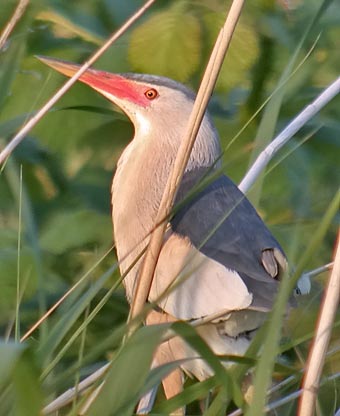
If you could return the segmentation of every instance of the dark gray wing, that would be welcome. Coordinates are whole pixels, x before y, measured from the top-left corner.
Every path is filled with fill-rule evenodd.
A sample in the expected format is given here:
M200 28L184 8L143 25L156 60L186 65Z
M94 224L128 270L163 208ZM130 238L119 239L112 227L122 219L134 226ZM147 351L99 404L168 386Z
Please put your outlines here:
M232 181L224 175L220 176L198 192L192 192L193 196L188 196L205 174L206 170L201 169L185 173L174 204L179 204L179 208L171 220L172 230L182 236L188 237L194 246L207 256L219 262L229 269L237 271L248 286L256 286L252 279L271 285L271 281L278 276L280 267L285 261L285 256L282 248L265 225L250 202ZM273 296L272 290L268 290L268 298Z

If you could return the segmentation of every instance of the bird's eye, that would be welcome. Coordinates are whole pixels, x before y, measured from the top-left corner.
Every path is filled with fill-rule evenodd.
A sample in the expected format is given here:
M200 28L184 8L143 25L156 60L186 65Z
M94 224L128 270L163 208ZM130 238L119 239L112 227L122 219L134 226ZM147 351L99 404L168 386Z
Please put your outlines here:
M155 99L158 95L158 93L156 89L152 88L150 89L149 89L143 94L150 100L151 100Z

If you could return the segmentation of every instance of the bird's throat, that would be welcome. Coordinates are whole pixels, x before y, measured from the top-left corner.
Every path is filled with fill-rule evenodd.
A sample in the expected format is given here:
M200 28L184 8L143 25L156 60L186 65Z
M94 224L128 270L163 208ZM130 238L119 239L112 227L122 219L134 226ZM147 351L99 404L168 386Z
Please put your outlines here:
M112 210L114 233L114 238L117 243L116 246L121 273L125 273L136 260L149 241L149 237L154 225L155 220L171 166L171 161L161 163L154 157L151 146L146 152L144 147L142 150L139 143L133 141L124 151L119 161L112 185ZM125 282L128 298L132 295L133 287L137 266L128 275Z

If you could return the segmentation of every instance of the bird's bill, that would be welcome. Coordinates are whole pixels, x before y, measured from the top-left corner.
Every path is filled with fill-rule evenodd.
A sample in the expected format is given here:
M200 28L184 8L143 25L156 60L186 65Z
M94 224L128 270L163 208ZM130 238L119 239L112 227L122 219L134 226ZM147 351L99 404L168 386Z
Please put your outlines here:
M65 61L47 57L43 56L37 56L37 57L40 61L61 73L69 77L71 77L79 70L81 66L80 65Z
M145 105L145 98L138 87L125 77L121 75L93 69L89 68L79 77L80 81L88 85L100 93L113 102L116 102L116 99L128 100L140 105ZM36 56L40 61L66 76L71 77L81 68L81 65L76 64L62 60L41 56Z

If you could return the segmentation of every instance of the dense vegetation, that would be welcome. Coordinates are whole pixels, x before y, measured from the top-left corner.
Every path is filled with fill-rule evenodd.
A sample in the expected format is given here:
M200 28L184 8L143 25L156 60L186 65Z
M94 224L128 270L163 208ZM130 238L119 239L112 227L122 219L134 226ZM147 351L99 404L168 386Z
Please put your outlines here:
M131 414L141 394L160 377L159 371L148 377L148 368L153 349L160 337L160 330L142 329L120 350L128 309L113 250L110 211L110 183L119 155L134 134L129 120L89 88L79 84L74 86L25 138L1 169L0 181L0 415L39 415L39 409L111 358L114 362L107 389L103 389L90 415ZM288 9L283 2L258 0L247 3L210 104L210 110L222 139L224 171L238 183L256 155L302 108L313 100L339 74L340 5L331 1L291 1ZM324 219L338 189L340 176L340 100L336 98L305 126L273 160L264 176L252 189L249 196L284 249L293 267L304 259L306 271L331 262L339 215ZM143 3L136 0L89 0L81 2L62 0L33 0L0 52L0 148L4 145L24 123L64 82L64 78L39 62L34 55L46 55L81 63ZM114 44L94 66L112 72L144 72L169 76L197 89L219 28L225 19L226 2L219 0L205 1L169 0L157 2L136 25ZM274 376L281 382L288 380L268 401L288 396L299 388L327 274L313 278L311 293L303 298L285 323L282 342L276 351L282 353L276 362ZM224 414L243 403L236 378L256 361L249 359L241 362L232 376L216 377L202 384L187 380L186 389L177 403L188 403L187 415L200 414L196 399L206 397L209 388L216 387L207 415ZM327 358L318 399L317 414L329 416L340 406L340 366L338 316ZM81 283L51 316L23 343L19 342L29 328L81 278ZM0 28L4 28L17 4L11 0L1 5ZM190 330L179 327L210 363L215 360ZM295 415L297 402L293 400L277 410L279 415ZM160 394L157 400L158 414L166 414L177 405L166 403ZM74 402L57 414L75 414L78 403ZM274 90L274 95L266 106L244 127Z

